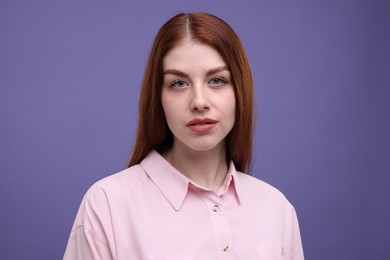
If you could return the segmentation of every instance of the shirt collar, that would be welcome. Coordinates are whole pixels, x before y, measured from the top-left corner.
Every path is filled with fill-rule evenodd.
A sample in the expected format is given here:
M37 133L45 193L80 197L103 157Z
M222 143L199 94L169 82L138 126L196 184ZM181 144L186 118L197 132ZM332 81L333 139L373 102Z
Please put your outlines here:
M219 196L227 192L230 187L233 188L234 191L236 196L237 201L240 203L240 197L239 186L238 182L239 182L238 176L238 172L237 172L233 162L232 160L230 163L228 172L224 182L217 192L217 193Z
M179 210L187 194L188 190L190 184L200 189L204 189L182 174L177 170L157 152L152 150L140 164L147 174L156 185L163 195L176 211ZM218 195L222 195L228 190L231 185L234 190L239 203L238 180L237 172L234 166L233 162L231 162L229 168L228 173L224 182L221 187L217 192Z

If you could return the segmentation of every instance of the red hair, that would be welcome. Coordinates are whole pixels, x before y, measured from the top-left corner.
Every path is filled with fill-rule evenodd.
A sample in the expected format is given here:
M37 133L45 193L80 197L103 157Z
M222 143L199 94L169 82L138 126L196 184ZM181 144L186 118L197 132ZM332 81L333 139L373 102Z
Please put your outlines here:
M213 15L205 13L182 13L173 17L162 26L155 39L148 60L142 84L139 105L139 118L136 138L129 167L141 162L151 150L164 151L170 148L173 143L173 136L163 116L163 110L161 100L161 94L163 79L163 59L167 53L184 39L188 37L198 42L209 45L219 53L226 63L231 74L236 100L236 114L234 127L226 138L226 154L228 161L233 159L236 169L242 172L249 170L252 156L253 112L253 82L249 64L244 50L240 40L232 28L221 19Z

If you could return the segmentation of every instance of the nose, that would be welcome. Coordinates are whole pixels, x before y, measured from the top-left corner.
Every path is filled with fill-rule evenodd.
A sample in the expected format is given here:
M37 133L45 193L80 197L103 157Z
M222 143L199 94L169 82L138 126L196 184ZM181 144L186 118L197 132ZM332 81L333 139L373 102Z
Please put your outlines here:
M208 100L207 89L205 89L205 87L201 85L198 85L193 87L191 102L190 106L192 111L204 112L210 109L209 101Z

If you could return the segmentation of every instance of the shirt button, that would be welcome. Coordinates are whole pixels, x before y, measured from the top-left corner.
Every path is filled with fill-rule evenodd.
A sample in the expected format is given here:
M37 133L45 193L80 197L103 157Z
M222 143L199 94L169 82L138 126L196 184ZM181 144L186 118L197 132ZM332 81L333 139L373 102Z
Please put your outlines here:
M229 250L229 246L227 245L223 247L223 251L226 252Z
M214 205L212 209L214 212L218 212L219 210L219 206L218 205Z

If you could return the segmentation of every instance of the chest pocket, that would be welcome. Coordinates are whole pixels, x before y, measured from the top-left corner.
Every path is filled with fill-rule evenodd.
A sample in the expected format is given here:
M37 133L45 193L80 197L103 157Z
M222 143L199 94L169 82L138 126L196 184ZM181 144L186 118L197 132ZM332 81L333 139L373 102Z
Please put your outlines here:
M285 254L284 249L281 245L275 244L256 244L255 246L257 255L259 260L281 260L285 259Z

